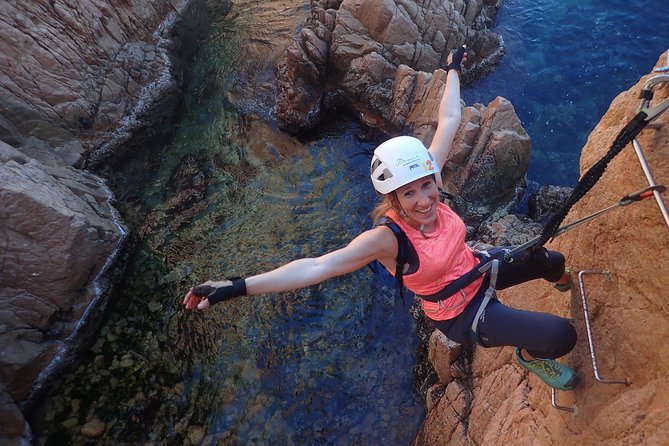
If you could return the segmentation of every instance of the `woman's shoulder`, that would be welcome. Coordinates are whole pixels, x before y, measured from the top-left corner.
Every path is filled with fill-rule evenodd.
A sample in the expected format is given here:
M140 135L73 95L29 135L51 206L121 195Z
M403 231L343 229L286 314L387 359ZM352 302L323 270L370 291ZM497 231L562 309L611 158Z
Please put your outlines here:
M389 227L387 225L381 224L362 233L359 237L367 243L373 246L378 256L383 257L395 257L397 254L397 241L393 230Z

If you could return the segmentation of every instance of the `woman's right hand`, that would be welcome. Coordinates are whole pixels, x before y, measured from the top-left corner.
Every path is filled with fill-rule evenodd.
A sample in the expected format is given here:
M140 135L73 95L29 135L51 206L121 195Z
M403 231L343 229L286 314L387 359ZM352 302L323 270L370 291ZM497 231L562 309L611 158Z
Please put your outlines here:
M208 299L209 295L217 288L226 284L231 285L231 281L219 282L208 281L190 289L182 301L186 309L191 310L196 308L204 311L210 307L210 303Z
M195 287L191 288L184 298L183 303L187 309L192 309L196 308L202 310L207 309L213 304L239 296L246 295L246 287L244 279L235 278L233 281L229 280L220 281L216 282L212 281L208 281Z

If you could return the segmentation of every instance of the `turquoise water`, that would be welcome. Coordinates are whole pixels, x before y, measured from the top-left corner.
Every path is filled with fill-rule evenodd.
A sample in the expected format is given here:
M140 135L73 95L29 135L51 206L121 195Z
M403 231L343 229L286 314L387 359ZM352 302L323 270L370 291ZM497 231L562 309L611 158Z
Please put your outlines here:
M503 37L507 46L507 52L497 70L471 87L463 90L463 97L468 104L479 102L486 104L499 95L510 99L532 139L532 153L528 178L541 184L574 185L579 177L579 156L589 134L619 93L628 89L653 68L661 53L669 48L669 0L505 0L498 16L498 24L495 31Z

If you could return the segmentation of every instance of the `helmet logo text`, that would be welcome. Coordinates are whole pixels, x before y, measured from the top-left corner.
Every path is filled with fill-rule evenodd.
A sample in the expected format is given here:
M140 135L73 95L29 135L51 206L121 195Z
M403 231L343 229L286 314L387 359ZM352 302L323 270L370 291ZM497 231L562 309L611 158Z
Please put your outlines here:
M408 159L398 158L394 164L398 167L404 167L415 163L419 161L420 155L417 154Z

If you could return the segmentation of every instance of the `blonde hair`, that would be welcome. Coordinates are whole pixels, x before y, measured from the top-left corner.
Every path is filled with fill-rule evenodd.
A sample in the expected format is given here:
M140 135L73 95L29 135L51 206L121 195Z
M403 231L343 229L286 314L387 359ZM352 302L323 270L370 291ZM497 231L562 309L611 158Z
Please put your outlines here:
M391 196L394 192L391 193L383 195L383 198L380 203L376 205L370 214L372 218L372 222L374 226L378 226L380 221L389 211L394 209L401 217L402 213L393 203ZM423 237L427 239L431 237L423 232L423 225L418 229Z
M378 225L382 217L384 217L387 212L395 208L392 203L390 198L390 194L384 194L382 201L378 204L376 206L372 211L370 215L372 219L374 226Z

